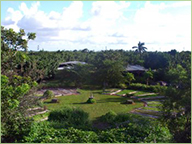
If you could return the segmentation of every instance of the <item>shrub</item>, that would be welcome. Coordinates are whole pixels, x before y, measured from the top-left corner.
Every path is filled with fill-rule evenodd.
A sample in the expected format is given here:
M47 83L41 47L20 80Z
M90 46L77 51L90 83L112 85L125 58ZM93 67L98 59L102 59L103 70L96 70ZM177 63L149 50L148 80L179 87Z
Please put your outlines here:
M96 103L96 100L92 98L89 98L86 103L92 104Z
M167 142L165 143L171 142L172 138L172 136L169 131L168 128L164 127L159 124L155 123L153 124L151 123L147 125L146 124L144 125L140 123L128 123L126 126L118 128L114 128L109 130L100 132L99 135L99 142L104 143L144 143L142 142L149 143L162 143Z
M54 97L54 93L50 90L46 90L43 95L44 98L49 99L53 97Z
M120 85L119 83L119 88L124 89L128 88L127 87L127 85L123 83L121 83Z
M173 142L172 140L172 136L169 131L167 127L162 126L159 122L154 121L146 120L146 118L135 116L137 115L123 114L119 114L121 115L116 115L114 121L116 122L120 122L130 120L129 122L119 126L119 128L113 128L101 131L88 131L77 129L72 127L63 129L56 129L52 127L50 122L46 122L34 123L31 128L29 133L24 138L21 142L30 143L99 143L153 143L166 143ZM110 115L114 112L109 112L109 113L105 115Z
M149 85L138 83L133 83L135 84L130 84L129 87L131 89L136 90L151 91L160 93L161 92L167 89L167 87L166 86L154 85Z
M38 123L34 123L29 134L26 136L24 138L22 142L29 143L94 143L98 142L98 137L96 133L92 131L85 131L73 128L72 127L68 129L55 129L52 127L51 126L49 122L42 122Z
M110 111L104 115L102 115L99 119L100 121L105 122L112 124L117 115L114 111Z
M88 113L87 113L80 109L69 107L64 107L59 110L55 110L51 112L50 113L49 118L48 116L48 120L53 122L52 124L57 127L58 124L56 123L60 123L59 125L62 127L70 127L81 128L85 128L89 127L90 124L89 117Z

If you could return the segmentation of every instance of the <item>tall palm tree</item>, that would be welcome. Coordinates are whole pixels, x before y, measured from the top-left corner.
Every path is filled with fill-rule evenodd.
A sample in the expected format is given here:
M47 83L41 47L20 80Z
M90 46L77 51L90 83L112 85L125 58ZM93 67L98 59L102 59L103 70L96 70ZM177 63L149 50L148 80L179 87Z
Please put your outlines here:
M138 46L134 46L132 47L133 49L136 48L136 51L139 52L139 53L141 57L141 53L145 52L147 48L143 46L145 45L144 41L142 44L139 40Z

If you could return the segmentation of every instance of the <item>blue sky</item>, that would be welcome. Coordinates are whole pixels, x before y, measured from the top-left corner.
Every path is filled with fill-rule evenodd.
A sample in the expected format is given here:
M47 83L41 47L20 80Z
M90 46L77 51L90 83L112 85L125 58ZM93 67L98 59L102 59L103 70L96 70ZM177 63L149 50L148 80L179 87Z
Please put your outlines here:
M62 50L77 50L87 48L91 50L104 50L107 46L107 49L118 49L131 50L139 41L144 42L149 51L168 51L172 49L177 49L178 51L187 50L191 50L191 1L154 1L156 2L148 1L124 1L105 1L56 1L1 1L1 24L7 28L12 28L17 31L21 28L25 29L28 32L35 32L37 36L35 40L29 42L29 50L37 50L38 45L40 49L51 51Z

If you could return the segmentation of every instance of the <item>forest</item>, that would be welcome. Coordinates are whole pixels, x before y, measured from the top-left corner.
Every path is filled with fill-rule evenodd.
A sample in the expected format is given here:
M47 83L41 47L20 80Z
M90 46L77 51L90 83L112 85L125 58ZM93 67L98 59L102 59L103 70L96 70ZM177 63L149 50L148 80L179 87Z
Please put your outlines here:
M130 50L113 50L91 51L87 48L80 50L66 51L68 50L60 50L52 52L43 50L37 51L28 51L28 42L33 40L37 37L35 33L25 33L24 28L17 32L12 29L7 29L1 26L1 142L6 143L60 143L121 143L143 143L155 142L170 143L191 143L191 51L183 51L179 52L173 48L167 52L161 52L157 50L154 52L147 51L145 44L140 42ZM113 88L124 90L138 90L154 92L166 97L160 104L158 108L161 110L161 115L156 119L152 119L129 113L120 113L112 111L105 112L104 114L98 114L96 120L110 126L105 129L101 129L93 127L93 120L89 120L89 113L77 107L69 107L63 104L61 108L52 110L53 106L49 104L50 98L43 100L34 94L39 90L48 88L67 88L78 89L83 100L83 95L88 97L92 92L98 102L100 97L104 97L114 99L114 101L119 100L119 97L112 97L102 94ZM43 108L47 107L50 112L47 120L42 122L37 122L33 117L29 117L29 109L38 106ZM149 70L141 76L132 74L124 70L129 65L139 65ZM87 63L83 65L79 64L71 69L58 70L59 64L70 61L78 61ZM99 102L92 105L80 104L87 107L97 107L97 112L102 111L97 105ZM166 86L162 86L157 83L161 81L166 82ZM143 105L138 101L138 106ZM127 100L127 96L121 99ZM22 38L27 35L27 39ZM136 102L135 108L137 105L137 99Z

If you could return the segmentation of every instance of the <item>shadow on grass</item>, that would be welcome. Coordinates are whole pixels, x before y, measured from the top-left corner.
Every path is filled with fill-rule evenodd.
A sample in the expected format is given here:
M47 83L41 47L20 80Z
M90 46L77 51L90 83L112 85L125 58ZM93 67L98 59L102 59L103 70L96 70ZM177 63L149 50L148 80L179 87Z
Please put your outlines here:
M85 102L80 102L82 103L71 103L74 104L89 104Z
M59 104L61 102L56 102L46 101L48 102L44 102L44 104Z
M114 102L121 102L126 100L126 98L105 98L107 99L97 100L97 103L101 103Z

